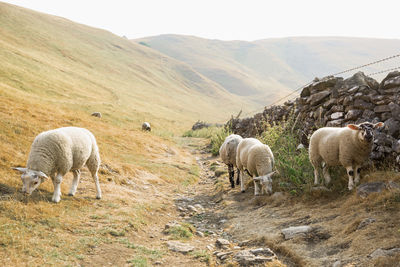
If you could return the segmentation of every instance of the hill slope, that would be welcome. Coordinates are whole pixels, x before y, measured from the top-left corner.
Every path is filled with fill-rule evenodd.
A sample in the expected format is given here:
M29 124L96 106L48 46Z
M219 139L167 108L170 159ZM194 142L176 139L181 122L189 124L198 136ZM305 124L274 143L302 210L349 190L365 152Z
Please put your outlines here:
M138 39L133 41L147 45L167 55L189 64L196 70L219 84L232 93L267 104L271 102L271 97L276 99L278 95L283 95L307 83L316 77L322 77L400 53L400 40L373 39L361 38L321 37L302 37L267 39L252 42L238 41L224 41L203 39L191 36L171 35L162 35ZM390 61L362 69L367 74L393 67L400 66L399 60L394 62Z
M231 94L217 84L195 71L189 66L141 45L136 44L105 31L78 24L59 17L50 16L2 3L0 7L0 33L2 37L0 41L0 55L1 67L0 84L3 92L7 90L7 94L17 94L24 98L29 97L36 97L44 101L49 101L54 105L75 105L75 108L90 111L94 110L103 112L107 116L115 117L115 109L119 110L126 116L138 121L158 119L159 123L178 121L187 125L198 119L209 120L222 120L237 112L242 107L246 108L247 102ZM12 88L4 90L5 86Z

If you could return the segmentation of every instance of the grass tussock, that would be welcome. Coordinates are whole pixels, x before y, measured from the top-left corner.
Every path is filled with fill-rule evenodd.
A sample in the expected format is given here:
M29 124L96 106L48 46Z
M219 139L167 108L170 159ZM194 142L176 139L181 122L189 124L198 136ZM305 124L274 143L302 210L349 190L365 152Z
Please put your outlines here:
M171 228L165 230L164 233L170 236L170 239L175 240L188 240L192 238L194 232L195 234L196 230L194 226L188 223L179 223L181 224L177 225L170 227Z

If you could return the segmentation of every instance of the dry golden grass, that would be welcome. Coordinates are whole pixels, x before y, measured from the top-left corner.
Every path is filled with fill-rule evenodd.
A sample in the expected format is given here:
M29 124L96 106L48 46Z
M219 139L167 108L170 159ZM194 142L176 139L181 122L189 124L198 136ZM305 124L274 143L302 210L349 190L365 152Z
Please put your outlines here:
M128 245L133 242L144 242L140 232L168 219L164 215L170 213L171 193L196 181L198 177L198 168L194 159L177 144L175 138L199 119L213 121L229 117L229 107L236 107L228 94L202 77L196 86L179 72L186 67L155 52L105 31L76 24L64 19L33 12L6 4L0 3L0 133L0 265L5 266L71 265L101 263L94 255L100 255L121 265L127 264L127 258L144 257L153 260L142 247ZM50 181L45 182L29 198L19 192L22 184L18 174L12 170L11 166L25 166L32 141L39 132L65 126L75 126L87 128L95 135L99 146L102 163L99 174L103 200L95 200L95 188L89 173L85 169L75 198L67 196L72 176L66 175L62 184L62 198L59 204L50 203L53 187ZM152 132L142 132L140 128L144 119L152 123ZM118 255L110 250L101 251L108 246L120 251L125 255ZM99 119L89 115L98 110L103 116ZM209 90L205 93L198 89L202 86ZM224 105L216 105L219 98Z

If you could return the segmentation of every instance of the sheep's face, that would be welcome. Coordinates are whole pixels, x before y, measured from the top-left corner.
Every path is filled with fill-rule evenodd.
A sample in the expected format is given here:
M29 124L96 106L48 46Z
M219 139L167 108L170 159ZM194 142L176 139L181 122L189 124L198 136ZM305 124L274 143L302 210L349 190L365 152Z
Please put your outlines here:
M384 126L384 123L380 122L375 124L367 122L365 122L358 125L351 124L347 127L353 130L357 130L358 132L358 137L360 141L368 143L371 143L373 139L374 135L374 129L380 128Z
M274 172L269 173L269 174L253 178L255 179L253 180L260 182L260 183L264 189L267 193L267 194L271 195L272 193L272 177L275 172Z
M22 192L29 195L42 183L44 179L48 178L44 173L40 171L36 171L25 168L12 168L21 172L22 172L21 176L22 184L23 182L22 188Z

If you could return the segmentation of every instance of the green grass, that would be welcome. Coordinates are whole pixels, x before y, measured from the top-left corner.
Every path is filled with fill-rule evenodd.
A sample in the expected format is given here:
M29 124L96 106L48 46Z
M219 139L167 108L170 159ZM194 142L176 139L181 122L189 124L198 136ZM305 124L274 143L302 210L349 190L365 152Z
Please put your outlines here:
M307 149L302 149L298 150L297 147L300 142L297 133L292 130L294 120L293 115L288 121L279 123L274 125L266 125L266 128L259 138L265 144L269 145L274 154L276 170L279 172L273 176L274 185L293 194L300 194L309 188L313 181L313 169L311 163L310 163Z
M193 236L193 234L196 230L194 226L188 223L180 223L180 225L173 226L163 232L165 232L165 234L169 235L172 240L188 240L192 238Z
M194 251L190 253L194 258L206 263L207 264L211 263L210 262L211 257L210 255L207 251L203 250L196 250L198 251Z

